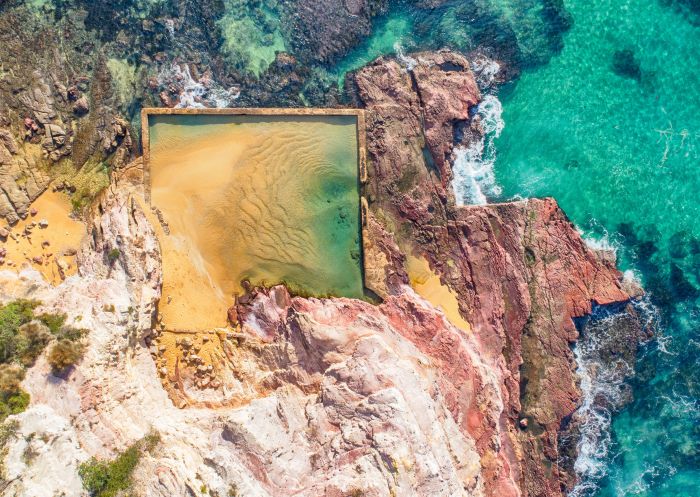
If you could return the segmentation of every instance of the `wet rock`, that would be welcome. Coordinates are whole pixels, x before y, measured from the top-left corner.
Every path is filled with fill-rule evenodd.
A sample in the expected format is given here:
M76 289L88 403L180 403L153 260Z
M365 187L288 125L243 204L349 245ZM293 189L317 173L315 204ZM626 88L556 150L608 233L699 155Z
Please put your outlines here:
M81 116L86 115L89 111L89 104L88 100L85 96L81 96L74 104L73 107L73 111L76 115Z

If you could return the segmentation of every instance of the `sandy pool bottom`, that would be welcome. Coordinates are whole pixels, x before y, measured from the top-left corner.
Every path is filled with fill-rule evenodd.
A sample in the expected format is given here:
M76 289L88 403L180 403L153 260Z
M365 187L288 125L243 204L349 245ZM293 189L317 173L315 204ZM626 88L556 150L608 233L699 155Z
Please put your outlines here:
M448 320L455 326L466 332L470 332L471 328L469 324L462 316L459 310L459 305L457 294L447 286L442 284L438 275L431 269L427 260L423 257L417 257L410 254L407 258L407 270L411 287L421 296L433 305L443 311Z
M255 285L286 284L293 292L304 295L363 297L363 287L360 246L359 191L357 172L357 129L355 116L319 116L271 117L192 115L155 115L149 117L151 203L161 221L158 231L163 255L163 293L159 310L163 326L170 330L203 330L227 326L226 311L243 291L242 283L245 279Z

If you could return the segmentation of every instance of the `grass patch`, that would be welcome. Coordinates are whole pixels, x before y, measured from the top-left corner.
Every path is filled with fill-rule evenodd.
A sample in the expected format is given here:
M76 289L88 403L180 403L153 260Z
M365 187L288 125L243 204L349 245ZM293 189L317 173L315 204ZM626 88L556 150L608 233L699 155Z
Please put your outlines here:
M110 184L110 168L108 164L101 160L90 157L84 165L77 171L75 165L71 160L67 159L62 161L55 166L56 171L54 181L58 184L66 183L73 186L75 190L71 195L71 202L73 209L76 213L80 213Z
M153 450L160 440L158 433L151 433L111 460L99 460L94 457L80 466L79 473L85 488L91 497L114 497L118 495L125 495L133 487L133 473L144 453Z

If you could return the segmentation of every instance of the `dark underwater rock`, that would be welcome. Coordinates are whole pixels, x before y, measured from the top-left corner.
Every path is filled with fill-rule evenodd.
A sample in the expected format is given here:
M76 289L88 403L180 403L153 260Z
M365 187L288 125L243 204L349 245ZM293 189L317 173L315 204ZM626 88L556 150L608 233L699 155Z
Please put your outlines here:
M617 50L613 53L612 63L612 69L614 73L620 76L630 78L639 81L642 77L642 73L640 63L637 58L635 52L629 48Z
M291 43L292 52L302 60L329 63L345 54L371 32L372 20L375 16L386 11L389 0L319 0L312 2L305 0L292 0L282 4L285 36Z

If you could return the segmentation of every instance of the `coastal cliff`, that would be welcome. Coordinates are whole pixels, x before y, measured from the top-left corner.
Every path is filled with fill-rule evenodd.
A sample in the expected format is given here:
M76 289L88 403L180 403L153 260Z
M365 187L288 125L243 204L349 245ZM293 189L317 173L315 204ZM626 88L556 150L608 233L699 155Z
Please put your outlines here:
M6 442L3 496L85 495L78 470L91 457L112 458L155 430L159 435L158 448L144 454L134 472L135 488L144 495L367 496L561 496L575 483L575 476L560 454L560 442L581 399L572 349L578 335L574 320L591 312L593 306L627 302L630 298L611 259L590 250L553 199L533 199L504 204L457 207L451 187L452 148L482 135L480 124L472 111L482 98L467 58L453 51L412 53L406 61L384 57L348 76L355 104L366 109L368 166L365 256L367 283L382 303L340 298L318 299L291 296L284 287L255 288L234 308L241 331L193 338L179 347L220 346L222 356L214 375L196 367L179 371L179 391L170 390L159 364L159 332L153 323L162 285L161 252L144 199L141 160L125 164L131 143L125 127L114 141L119 154L110 183L87 210L88 235L78 253L79 273L52 287L33 268L0 272L3 299L32 298L42 302L42 310L67 314L69 322L90 329L86 355L65 378L53 375L44 356L28 371L23 386L33 400L26 411L15 416L18 434ZM416 283L416 263L456 305L451 313ZM4 217L21 216L46 184L27 193ZM3 141L7 168L15 154L11 138ZM100 126L88 133L99 144L107 127ZM36 125L52 138L48 122Z
M570 488L575 477L559 467L558 439L563 421L572 415L580 398L571 348L578 335L573 320L591 312L591 306L625 302L631 297L622 289L621 276L611 261L587 249L573 225L552 199L531 199L507 204L456 207L450 186L451 172L447 158L456 128L468 129L462 136L479 135L479 121L471 119L470 109L481 99L467 59L451 52L413 54L411 67L406 69L393 59L382 59L356 73L357 95L368 111L368 146L371 159L370 209L373 216L394 227L398 245L428 260L432 269L458 296L460 311L500 379L502 409L482 409L477 417L468 415L469 398L459 395L460 373L452 377L446 397L452 399L451 410L456 419L464 419L463 430L473 435L480 451L486 491L490 495L562 495L562 489ZM444 365L451 376L462 361L451 357ZM386 264L387 280L402 269Z

